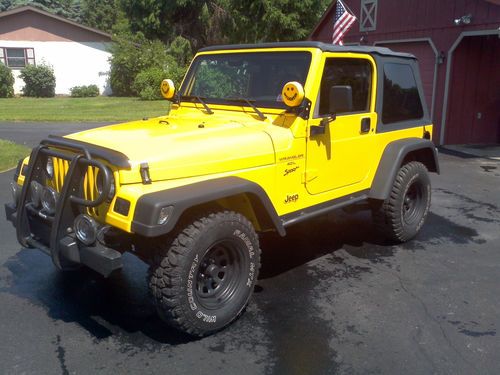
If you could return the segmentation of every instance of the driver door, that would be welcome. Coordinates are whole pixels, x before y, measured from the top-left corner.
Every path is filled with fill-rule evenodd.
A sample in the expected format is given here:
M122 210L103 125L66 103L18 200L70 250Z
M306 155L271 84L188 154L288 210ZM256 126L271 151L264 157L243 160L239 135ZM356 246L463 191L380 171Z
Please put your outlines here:
M377 117L375 111L375 63L371 57L363 55L356 57L347 57L337 54L329 54L325 56L323 74L313 115L309 122L310 132L307 140L306 187L310 194L318 194L326 192L336 192L340 196L366 188L370 168L373 164L370 157L374 142L374 133Z

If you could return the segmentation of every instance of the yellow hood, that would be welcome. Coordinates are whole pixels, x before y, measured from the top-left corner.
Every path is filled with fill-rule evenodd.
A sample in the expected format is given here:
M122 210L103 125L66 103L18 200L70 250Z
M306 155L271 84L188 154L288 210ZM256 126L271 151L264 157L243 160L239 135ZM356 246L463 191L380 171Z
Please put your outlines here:
M65 137L97 145L118 151L128 156L131 166L131 171L121 171L120 183L136 183L142 181L139 172L141 163L148 162L151 179L155 181L192 177L238 170L271 164L275 162L273 143L270 137L263 129L261 124L255 121L255 126L232 121L214 116L182 118L163 117L103 127L69 135Z

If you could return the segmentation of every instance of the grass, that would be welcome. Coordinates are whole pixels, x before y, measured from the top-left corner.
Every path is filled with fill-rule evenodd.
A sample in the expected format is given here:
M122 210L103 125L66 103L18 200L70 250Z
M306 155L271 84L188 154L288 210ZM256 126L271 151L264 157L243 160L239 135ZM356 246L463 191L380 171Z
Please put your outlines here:
M12 168L16 166L19 159L23 158L29 154L30 150L26 147L6 140L0 139L0 172L2 172Z
M60 122L64 121L73 122L103 122L126 121L141 119L145 117L155 117L167 114L171 103L165 100L151 101L143 101L136 98L106 97L84 98L57 97L55 98L18 98L0 99L0 121L21 121Z

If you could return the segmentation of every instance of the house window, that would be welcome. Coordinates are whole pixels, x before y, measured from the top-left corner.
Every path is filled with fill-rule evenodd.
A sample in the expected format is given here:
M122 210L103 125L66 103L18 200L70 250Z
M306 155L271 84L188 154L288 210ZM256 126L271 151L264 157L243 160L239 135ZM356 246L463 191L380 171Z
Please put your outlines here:
M361 5L360 28L360 32L368 31L372 31L376 30L376 26L377 10L378 0L361 0Z
M27 65L34 65L35 61L34 48L4 48L0 47L0 62L6 65L11 68L17 69L23 68Z

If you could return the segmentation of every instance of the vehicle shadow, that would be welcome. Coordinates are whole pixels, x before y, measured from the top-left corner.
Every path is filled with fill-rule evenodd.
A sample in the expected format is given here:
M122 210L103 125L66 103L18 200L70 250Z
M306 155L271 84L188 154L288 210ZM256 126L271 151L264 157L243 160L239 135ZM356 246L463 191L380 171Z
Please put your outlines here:
M146 282L146 266L134 256L125 254L124 269L115 273L106 279L89 269L83 268L73 272L63 272L55 270L50 258L36 250L23 249L3 265L12 273L9 286L0 290L25 298L34 304L45 308L50 318L67 322L75 322L85 329L96 339L104 339L124 331L130 334L140 332L156 342L173 345L191 342L193 338L171 329L163 324L156 314L155 308L149 299ZM133 335L129 335L129 339L133 339Z
M261 237L262 259L262 267L260 275L263 279L273 277L325 255L333 254L341 248L354 257L371 260L377 262L394 254L394 247L378 233L376 233L373 227L370 214L365 211L354 215L338 211L332 214L288 228L286 237L282 238L274 234L267 234Z
M157 317L155 309L149 298L146 282L147 266L131 254L124 254L124 269L105 279L87 268L70 273L56 271L49 257L36 250L23 249L1 266L7 268L11 274L7 281L7 286L3 287L4 282L0 283L0 291L10 293L24 298L46 310L50 318L67 322L76 322L98 340L127 332L129 341L145 339L133 334L138 332L157 343L174 345L188 343L196 339L169 328ZM386 262L399 250L422 250L421 244L454 232L451 224L435 214L431 214L413 249L410 241L405 247L393 246L385 241L373 228L369 214L363 213L348 215L341 212L297 225L288 229L286 237L282 238L276 235L266 234L261 237L262 261L260 279L269 279L290 271L328 254L334 254L328 261L342 263L343 257L336 257L335 252L341 249L356 258L367 260L374 263ZM459 234L452 240L459 241L463 240ZM370 268L363 268L362 272L370 272ZM347 278L354 276L347 273L342 277Z

